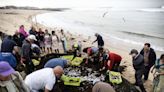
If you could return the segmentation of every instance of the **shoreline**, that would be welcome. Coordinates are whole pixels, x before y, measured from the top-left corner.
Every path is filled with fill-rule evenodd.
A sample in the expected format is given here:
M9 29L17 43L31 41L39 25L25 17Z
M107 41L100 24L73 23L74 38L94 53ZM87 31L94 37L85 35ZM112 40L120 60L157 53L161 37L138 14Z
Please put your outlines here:
M2 25L0 25L0 29L1 31L11 35L14 34L15 31L18 30L20 25L24 25L27 32L33 24L36 28L39 29L37 28L48 29L50 31L52 31L52 28L48 27L47 27L44 25L37 23L37 27L36 27L36 23L32 20L32 18L39 14L48 13L53 11L37 10L21 10L7 9L0 11L0 21ZM106 44L106 47L112 52L114 52L120 54L123 58L121 65L126 65L125 72L123 72L122 76L127 79L132 83L136 82L135 81L134 74L134 70L132 65L131 58L129 55L129 52L122 50L119 48L113 47L109 45L111 44ZM145 86L148 92L152 91L151 90L152 85L152 80L153 76L151 75L149 79L145 84ZM83 43L83 47L92 46L91 43L94 39L93 37L91 40L84 43L83 41L82 45ZM76 38L78 37L79 40L86 40L87 38L79 36L84 34L82 34L75 35L75 37ZM97 46L96 42L94 45L95 46Z
M132 25L129 24L128 20L126 24L121 22L119 25L118 23L118 28L116 25L117 23L112 24L113 21L120 22L114 18L120 17L117 12L116 15L118 15L118 16L114 17L112 17L115 12L111 12L110 15L109 17L109 15L104 18L102 18L100 14L103 13L103 9L102 11L91 11L91 13L90 14L90 10L80 11L82 10L67 10L69 11L59 12L53 12L42 14L37 15L36 18L38 21L38 23L40 23L49 27L51 27L53 28L57 26L57 27L61 27L67 30L72 33L81 34L82 34L85 36L92 36L92 39L94 36L92 35L96 32L100 33L100 35L102 35L108 45L108 43L114 47L118 47L122 50L124 50L127 52L131 50L131 48L135 48L139 50L140 51L145 43L148 42L152 44L152 49L153 47L156 52L158 57L162 54L164 50L163 45L161 42L164 40L159 38L161 38L161 36L157 37L157 33L152 34L154 33L150 29L150 33L142 32L138 31L140 32L130 31L136 29L137 31L137 28L130 29ZM110 18L112 22L107 22L108 18ZM84 18L88 16L89 20ZM147 27L146 30L147 32L149 27ZM130 21L132 21L131 17L129 20ZM136 13L136 11L132 11L135 13ZM96 16L93 15L96 14ZM140 27L142 25L141 23ZM126 26L129 25L131 25L130 26ZM95 19L98 18L97 20ZM158 27L153 27L156 28ZM127 30L122 30L125 29ZM101 31L102 29L102 33Z

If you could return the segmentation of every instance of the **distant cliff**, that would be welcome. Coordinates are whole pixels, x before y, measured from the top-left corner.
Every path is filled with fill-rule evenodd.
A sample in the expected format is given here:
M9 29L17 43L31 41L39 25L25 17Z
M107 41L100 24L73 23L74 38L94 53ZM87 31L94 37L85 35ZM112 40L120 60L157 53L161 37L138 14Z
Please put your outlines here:
M0 9L16 9L29 10L44 10L57 11L69 10L69 8L44 8L32 7L26 6L28 7L19 7L11 5L12 6L4 6L0 7Z

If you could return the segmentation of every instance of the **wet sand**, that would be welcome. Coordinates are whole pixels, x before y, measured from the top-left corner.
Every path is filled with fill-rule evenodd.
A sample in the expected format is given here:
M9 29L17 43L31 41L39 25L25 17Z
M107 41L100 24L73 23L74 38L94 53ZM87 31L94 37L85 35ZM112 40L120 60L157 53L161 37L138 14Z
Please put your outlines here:
M24 25L27 32L33 24L36 28L43 28L43 30L46 29L52 30L52 28L49 28L39 24L32 22L32 16L34 16L38 14L49 12L52 12L50 11L33 10L16 10L10 9L12 10L0 10L0 31L11 35L14 34L15 31L18 30L20 25ZM123 58L121 65L126 65L127 67L123 73L123 76L132 83L136 82L135 81L134 76L134 70L132 65L131 58L129 55L129 52L123 50L119 48L110 46L110 44L106 44L105 48L106 47L107 48L112 52L114 52L120 54ZM85 37L81 35L83 34L79 34L74 36L78 39L75 40L82 40L80 41L86 40L86 42L83 42L83 47L91 46L92 45L97 46L96 42L95 44L91 45L92 41L96 38L86 39L89 37ZM152 80L153 78L152 73L148 81L144 84L147 90L147 92L151 92L152 84Z

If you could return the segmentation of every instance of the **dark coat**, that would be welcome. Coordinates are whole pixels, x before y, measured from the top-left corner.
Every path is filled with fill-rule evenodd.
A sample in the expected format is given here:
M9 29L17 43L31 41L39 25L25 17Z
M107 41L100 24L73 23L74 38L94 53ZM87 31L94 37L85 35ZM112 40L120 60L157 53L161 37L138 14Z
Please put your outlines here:
M98 42L98 46L104 46L104 42L102 36L100 35L98 35L96 41Z
M36 36L37 32L32 30L33 29L29 30L29 34L34 35Z
M15 45L16 47L16 43L10 38L7 37L3 39L5 40L2 41L1 48L1 52L8 52L12 53L12 52L14 48Z
M22 50L21 57L27 60L27 61L30 60L31 60L32 55L32 51L30 42L29 41L25 39L22 46Z
M22 47L23 42L24 38L23 39L21 35L19 36L14 34L13 37L13 39L17 45L17 46Z
M155 63L156 59L156 54L154 50L155 49L150 48L149 56L148 59L149 57L149 62L148 66L151 68ZM144 49L142 49L140 53L140 54L144 56Z
M144 69L144 59L143 55L139 54L136 58L133 58L133 66L135 70L139 70Z

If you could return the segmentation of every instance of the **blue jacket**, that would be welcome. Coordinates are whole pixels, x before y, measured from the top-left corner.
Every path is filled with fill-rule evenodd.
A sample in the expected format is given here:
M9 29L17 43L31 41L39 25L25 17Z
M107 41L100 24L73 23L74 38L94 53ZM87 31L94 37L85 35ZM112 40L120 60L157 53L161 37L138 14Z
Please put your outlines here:
M1 52L8 52L12 53L14 46L16 46L16 44L11 38L7 38L7 37L2 41L1 48Z
M1 51L0 56L0 63L1 61L5 61L8 62L14 69L16 67L17 63L16 59L13 55L12 53L2 53Z
M57 66L61 66L63 69L67 64L67 60L59 58L53 58L55 59L51 59L45 64L44 68L48 67L49 68L53 68Z

